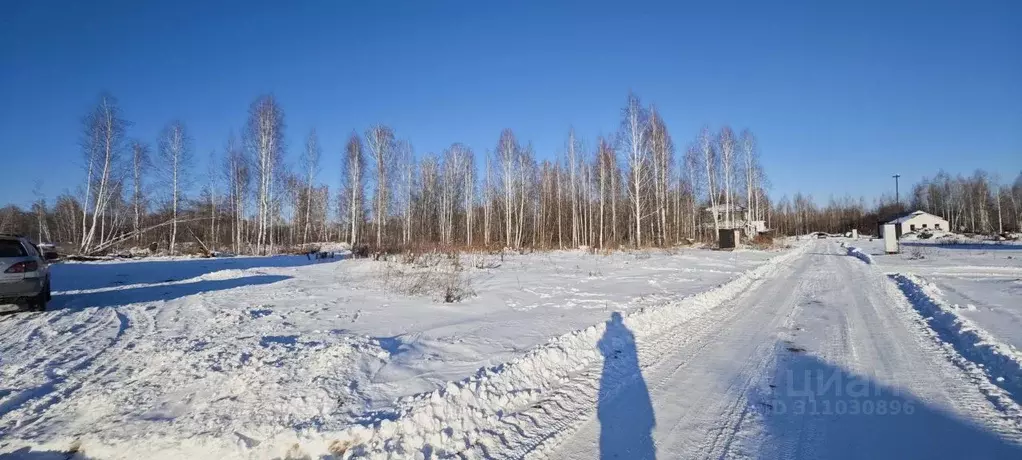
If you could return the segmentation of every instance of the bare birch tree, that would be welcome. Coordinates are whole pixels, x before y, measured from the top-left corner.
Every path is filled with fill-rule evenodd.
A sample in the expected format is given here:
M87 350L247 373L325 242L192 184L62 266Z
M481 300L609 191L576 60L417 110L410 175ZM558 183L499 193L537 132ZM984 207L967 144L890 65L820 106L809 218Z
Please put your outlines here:
M623 119L620 137L622 144L622 150L626 152L627 156L629 180L629 198L632 205L632 217L634 221L633 244L638 248L642 243L643 193L651 176L647 170L648 162L648 144L647 133L648 113L634 93L629 93L627 104L623 111Z
M735 228L733 212L734 208L735 156L735 137L733 132L729 126L724 126L719 133L718 138L722 180L723 184L725 221L727 228Z
M342 166L342 177L345 181L343 189L348 206L349 232L349 242L353 246L361 242L359 229L363 218L362 213L364 208L363 201L365 193L365 159L362 141L357 133L352 133L346 145Z
M754 204L754 196L757 192L758 164L756 157L757 153L755 136L747 128L741 132L738 142L741 150L743 163L743 171L745 178L745 190L746 196L745 205L749 210L751 219L758 219L759 213L758 207Z
M413 190L415 185L414 176L416 163L413 148L410 142L406 140L402 140L397 143L397 152L396 157L399 163L396 169L397 174L401 176L401 192L402 228L402 244L407 245L411 243L412 237L412 226Z
M579 160L579 155L582 148L575 136L574 128L569 129L568 139L565 151L566 157L566 167L569 184L568 189L568 200L571 207L571 217L572 247L578 248L580 241L580 216L579 188L578 180Z
M225 145L225 176L229 189L232 218L232 231L233 249L235 253L241 253L243 248L246 219L246 203L249 192L250 178L250 167L249 160L232 134Z
M687 150L683 158L683 165L682 167L684 176L687 180L689 204L689 230L692 238L695 238L699 233L698 225L699 219L698 199L702 186L702 181L705 171L701 165L702 159L698 144L691 144Z
M716 148L708 127L704 127L701 132L699 138L699 142L701 153L701 163L705 171L704 178L713 218L714 228L713 238L716 239L720 229L720 224L718 204L719 192L717 188L717 153Z
M668 195L671 184L669 179L672 177L674 146L665 124L656 109L652 108L649 112L649 129L648 140L651 157L655 208L654 214L656 226L658 230L657 239L659 245L663 246L667 244L668 206Z
M374 195L375 208L374 215L376 222L376 247L382 247L385 229L390 207L390 176L393 168L395 148L395 137L392 129L383 125L376 125L368 130L366 137L370 157L373 163L376 174Z
M145 202L143 181L145 170L149 165L150 161L149 154L149 147L140 141L132 141L131 149L132 151L132 190L133 228L134 238L137 243L141 241L142 218L145 213Z
M475 201L475 193L476 185L475 172L474 153L466 146L462 146L464 158L462 177L462 193L464 201L465 213L465 243L467 247L472 247L473 224Z
M114 196L122 171L121 159L127 122L121 117L117 102L111 95L103 94L96 106L84 119L85 133L83 140L83 148L85 155L87 172L82 211L82 233L79 251L87 254L96 244L97 232L100 240L97 245L103 245L103 232L98 228L102 225L107 206Z
M522 154L520 146L515 138L513 131L505 128L501 134L495 153L502 182L505 235L505 247L516 247L517 238L513 232L513 217L517 208L515 200L519 179L520 158Z
M219 181L218 183L218 176L215 172L217 165L217 154L214 149L209 156L207 166L208 183L206 184L210 210L210 234L208 238L208 242L210 250L216 250L218 243L218 213L217 205Z
M306 142L305 149L301 161L303 169L306 175L305 181L306 191L306 200L304 212L304 222L302 238L302 245L307 244L309 235L315 178L319 170L319 164L321 153L317 134L314 128L308 135Z
M258 206L256 248L257 253L266 255L268 248L272 248L272 227L275 214L274 191L274 180L281 162L284 149L284 114L272 95L264 95L256 99L250 107L245 139L248 148L255 163L255 168L258 179L257 200Z
M191 140L186 131L184 124L179 121L173 121L166 126L161 134L159 142L159 153L161 161L161 170L168 189L172 215L171 232L169 242L169 250L171 255L176 254L176 247L178 223L178 217L182 191L187 185L189 178L187 171L191 164Z
M605 139L601 138L598 142L598 146L597 159L599 171L599 243L600 249L605 248L606 213L608 192L613 193L611 185L614 172L616 159L611 144Z

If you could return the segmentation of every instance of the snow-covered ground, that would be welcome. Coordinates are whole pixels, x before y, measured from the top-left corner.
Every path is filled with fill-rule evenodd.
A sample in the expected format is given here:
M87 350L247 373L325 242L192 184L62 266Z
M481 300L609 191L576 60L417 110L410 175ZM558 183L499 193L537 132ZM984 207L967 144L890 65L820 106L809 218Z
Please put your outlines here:
M945 344L895 283L868 258L849 251L834 239L810 241L801 253L760 268L755 281L702 316L680 323L668 332L648 335L642 326L633 327L638 358L631 379L603 379L614 367L595 368L588 395L596 409L561 425L558 442L545 457L563 459L614 458L749 458L1016 458L1022 455L1022 432L1018 405L999 387L990 384L979 367Z
M1010 327L990 333L967 316L1005 298L999 309L1012 312L1015 248L923 248L924 254L881 255L879 241L813 238L780 252L683 250L597 255L575 252L511 255L421 256L407 263L308 259L292 257L60 265L52 312L1 317L0 332L0 453L77 452L80 458L414 458L549 458L554 459L755 458L1022 458L1022 359L1002 339L1020 332ZM948 297L946 286L972 286L975 310Z
M567 252L524 254L464 254L455 260L443 255L424 255L409 263L340 259L311 260L303 256L131 261L59 264L53 267L54 297L46 314L24 313L0 316L0 453L26 447L61 452L80 445L85 455L100 458L222 458L226 456L261 458L284 454L290 445L279 441L342 431L395 411L395 398L429 392L487 367L510 361L560 335L606 321L614 311L631 312L657 308L726 283L763 264L778 252L687 250L624 252L608 255ZM450 295L463 297L460 302L442 302Z
M902 242L900 254L883 255L882 240L860 240L853 243L872 255L877 264L886 271L914 275L938 287L942 298L962 316L971 320L1000 340L1022 350L1022 243L1001 243L974 241L965 244L943 245L927 240L909 241Z

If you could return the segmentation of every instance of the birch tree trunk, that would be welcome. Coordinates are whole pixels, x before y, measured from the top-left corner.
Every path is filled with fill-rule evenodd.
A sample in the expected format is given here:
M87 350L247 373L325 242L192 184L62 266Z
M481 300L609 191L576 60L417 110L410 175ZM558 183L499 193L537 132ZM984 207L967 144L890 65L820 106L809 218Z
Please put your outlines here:
M628 154L628 162L630 181L630 199L632 206L632 214L634 221L634 236L633 243L635 247L642 247L643 188L648 180L648 174L646 170L648 142L647 137L647 131L648 115L635 94L629 94L627 105L623 110L624 118L622 136L625 143L625 149Z
M314 129L312 129L308 136L302 162L306 173L306 198L304 224L302 239L302 246L307 245L309 234L314 183L315 177L318 171L321 152L318 143L318 138Z
M718 237L720 228L717 190L715 181L716 169L716 153L710 133L708 128L704 127L700 135L700 144L702 156L701 161L704 168L709 201L714 224L714 232L713 237L714 241Z
M361 219L362 204L361 200L364 195L364 176L363 171L365 161L361 139L356 132L351 134L346 146L343 167L346 181L349 217L350 221L349 234L349 242L353 247L360 243L359 234L359 225Z
M186 132L184 125L179 121L173 121L164 128L159 144L159 151L165 176L169 186L172 215L172 219L169 249L171 255L176 254L176 247L178 224L178 215L181 191L187 179L184 169L191 163L191 141Z
M369 152L374 164L376 173L375 196L376 244L378 248L382 247L386 223L389 211L389 176L392 165L395 139L393 131L388 126L378 125L369 130L366 136L369 148Z
M142 216L144 212L143 208L142 181L144 168L148 162L148 146L138 141L132 142L132 172L133 182L132 187L133 227L134 238L137 245L141 240L141 228Z
M273 219L276 213L273 192L273 180L280 162L284 146L283 132L285 127L283 113L273 96L267 95L256 99L250 107L249 116L245 138L247 146L256 160L256 172L259 178L259 187L257 193L258 208L256 250L261 255L273 250Z

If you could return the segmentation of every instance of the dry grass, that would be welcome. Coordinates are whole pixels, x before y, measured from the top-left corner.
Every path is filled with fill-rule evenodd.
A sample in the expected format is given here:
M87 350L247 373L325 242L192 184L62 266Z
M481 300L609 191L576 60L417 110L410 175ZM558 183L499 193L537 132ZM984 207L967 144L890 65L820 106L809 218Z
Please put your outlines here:
M438 301L449 303L459 302L475 295L475 291L472 289L470 279L466 274L460 253L454 252L445 253L433 252L418 254L409 252L398 257L386 260L381 272L381 279L385 285L403 294L413 296L426 296ZM475 261L478 267L499 267L484 259Z

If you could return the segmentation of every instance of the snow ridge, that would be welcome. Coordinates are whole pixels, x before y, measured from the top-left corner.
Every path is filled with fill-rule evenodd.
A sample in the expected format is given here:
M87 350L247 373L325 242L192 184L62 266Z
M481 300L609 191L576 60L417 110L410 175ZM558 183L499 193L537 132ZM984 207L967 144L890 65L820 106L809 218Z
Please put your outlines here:
M861 249L848 245L842 241L841 246L847 249L847 255L857 258L868 264L872 264L874 263L873 259L871 255L862 251Z
M457 382L450 382L438 390L397 400L396 408L370 414L359 424L334 433L312 433L272 443L280 448L300 446L302 454L318 458L385 457L406 458L438 458L481 455L488 458L514 457L516 452L529 450L529 436L522 429L508 435L504 419L530 407L573 378L592 378L578 373L596 363L602 363L603 358L596 345L607 329L602 323L560 336L518 358L497 366L481 369L473 376ZM669 304L641 310L625 316L624 324L638 336L649 340L739 295L755 282L774 273L784 264L800 257L807 244L771 259L765 264L713 289Z
M915 309L922 314L939 339L947 344L965 359L973 363L990 382L1011 395L1003 395L1001 391L987 392L993 402L1012 413L1018 409L1017 404L1022 396L1022 354L1012 346L999 342L990 334L965 317L958 314L955 309L943 299L943 294L937 286L915 275L914 274L888 274L896 283ZM1015 404L1002 400L1005 398L1014 399Z

